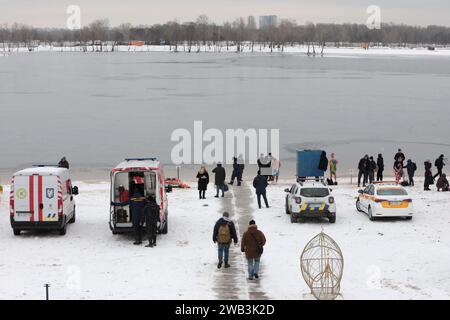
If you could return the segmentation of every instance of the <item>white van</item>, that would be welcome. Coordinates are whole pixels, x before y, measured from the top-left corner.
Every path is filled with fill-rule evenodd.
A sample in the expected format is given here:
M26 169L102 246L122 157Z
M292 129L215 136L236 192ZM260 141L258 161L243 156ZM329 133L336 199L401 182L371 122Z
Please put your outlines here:
M133 193L133 189L137 186L142 189L141 193L144 198L150 195L154 196L158 205L160 206L160 213L158 227L158 232L164 234L168 233L168 202L166 193L172 191L171 186L165 186L165 179L162 165L157 158L134 158L127 159L111 170L111 190L110 194L111 198L110 217L110 228L113 234L128 232L133 230L132 219L132 214L129 203Z
M12 178L10 196L10 221L15 235L20 235L22 230L45 229L49 229L58 230L61 235L65 235L67 224L75 222L76 217L74 195L78 195L78 187L72 187L72 185L68 169L52 166L39 165L16 172Z

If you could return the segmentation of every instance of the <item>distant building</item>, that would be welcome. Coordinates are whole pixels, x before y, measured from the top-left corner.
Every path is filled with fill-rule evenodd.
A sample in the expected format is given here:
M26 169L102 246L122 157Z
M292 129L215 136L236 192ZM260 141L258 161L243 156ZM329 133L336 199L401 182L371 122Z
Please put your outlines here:
M269 15L265 16L260 16L259 19L259 27L260 29L277 25L277 16L275 15Z
M248 16L247 23L248 27L252 29L256 29L257 28L256 21L255 17L253 16Z

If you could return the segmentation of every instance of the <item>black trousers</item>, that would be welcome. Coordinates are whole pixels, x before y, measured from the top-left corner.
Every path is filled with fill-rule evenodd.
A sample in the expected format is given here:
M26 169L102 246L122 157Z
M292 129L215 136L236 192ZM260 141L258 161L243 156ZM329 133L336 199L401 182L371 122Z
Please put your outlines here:
M147 230L147 235L149 242L149 244L156 244L157 232L157 224L155 223L149 223L146 228Z
M261 196L263 197L265 204L268 209L269 206L268 201L266 196L266 192L262 192L264 193L257 193L257 197L258 207L261 208Z
M205 198L205 194L206 190L199 190L199 197L200 199L204 199Z
M439 176L440 178L442 176L443 172L442 173L443 169L444 168L437 168L438 171L437 174L432 177L435 178Z
M383 170L378 170L377 173L377 181L383 181Z
M358 176L358 186L360 186L361 180L362 177L363 179L363 185L365 185L368 181L369 173L364 171L359 171Z

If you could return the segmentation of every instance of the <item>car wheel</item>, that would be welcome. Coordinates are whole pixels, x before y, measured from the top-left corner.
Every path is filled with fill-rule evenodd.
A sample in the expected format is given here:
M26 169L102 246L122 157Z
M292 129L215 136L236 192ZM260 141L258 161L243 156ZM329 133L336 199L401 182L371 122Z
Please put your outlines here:
M361 204L359 198L356 202L356 208L358 212L363 212L363 210L361 208Z
M161 232L163 234L167 234L168 232L168 216L166 216L166 219L164 227Z
M70 219L68 223L71 223L69 224L75 223L76 219L76 211L74 207L73 215L71 219Z
M13 232L15 236L19 236L21 234L21 230L19 229L13 229Z
M336 216L330 216L329 219L329 223L335 223L336 221Z
M373 215L372 209L373 208L369 207L368 212L368 214L370 221L375 221L375 217Z
M65 220L65 219L64 217L63 225L61 229L59 229L59 234L62 236L66 235L67 228L67 224Z
M290 219L291 223L296 223L297 221L297 219L293 216L295 215L291 214Z

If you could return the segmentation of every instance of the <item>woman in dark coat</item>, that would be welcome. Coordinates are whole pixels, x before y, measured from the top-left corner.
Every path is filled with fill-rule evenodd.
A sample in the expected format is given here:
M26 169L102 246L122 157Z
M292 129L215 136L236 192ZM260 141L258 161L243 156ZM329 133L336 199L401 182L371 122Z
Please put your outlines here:
M432 166L432 164L430 160L428 160L424 163L425 169L425 173L424 190L426 191L430 191L430 190L429 186L433 184L434 184L434 180L433 175L431 170Z
M196 177L198 180L199 199L205 199L205 193L207 189L207 185L209 184L209 175L205 167L203 166L202 166L199 171Z

